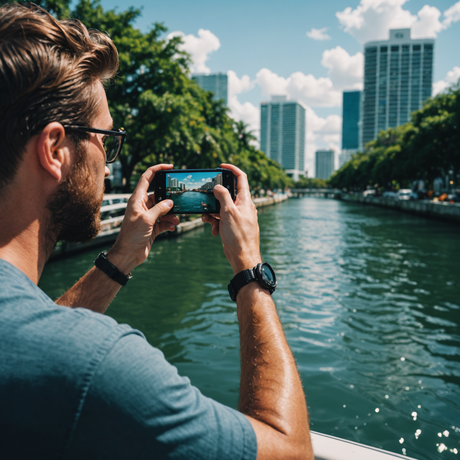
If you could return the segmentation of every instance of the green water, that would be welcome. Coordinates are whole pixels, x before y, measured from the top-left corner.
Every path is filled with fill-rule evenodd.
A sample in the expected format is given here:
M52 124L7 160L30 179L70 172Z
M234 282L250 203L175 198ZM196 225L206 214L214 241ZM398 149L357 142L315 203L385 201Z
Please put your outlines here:
M296 358L306 392L313 430L352 440L421 459L459 459L460 446L460 227L451 223L425 219L389 210L330 200L303 198L259 210L263 257L277 272L279 287L274 296L288 340ZM233 407L237 405L239 381L239 342L235 304L230 301L226 288L232 272L222 252L220 239L211 237L209 226L176 238L156 241L147 261L135 270L133 279L119 294L107 312L118 321L142 330L150 343L163 351L168 359L206 395ZM46 265L40 285L51 297L57 297L90 267L100 249Z

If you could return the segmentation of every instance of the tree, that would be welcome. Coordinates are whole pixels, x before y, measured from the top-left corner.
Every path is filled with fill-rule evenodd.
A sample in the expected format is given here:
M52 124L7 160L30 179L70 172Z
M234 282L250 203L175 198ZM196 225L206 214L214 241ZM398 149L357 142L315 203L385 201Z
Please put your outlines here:
M267 187L283 187L290 181L281 167L250 144L255 139L244 123L234 121L228 114L228 110L221 101L216 101L210 92L205 91L189 78L190 57L179 49L181 37L164 38L167 29L162 23L155 23L149 32L143 33L134 27L134 23L141 13L139 9L129 8L125 11L103 10L99 0L79 0L71 10L69 0L37 0L37 3L60 19L71 17L81 20L88 28L96 28L110 35L119 52L120 69L114 81L107 89L108 100L115 127L124 127L127 132L126 142L120 157L126 192L130 192L132 175L140 172L152 164L160 162L173 163L176 168L213 168L226 161L250 167L247 171L251 185Z
M375 140L367 144L365 152L361 152L353 156L351 160L332 176L330 181L331 185L341 188L357 188L362 189L369 185L378 184L382 186L395 182L405 186L409 185L414 179L421 179L431 183L436 177L449 175L457 177L460 171L460 88L458 84L446 93L438 95L427 100L422 108L412 114L411 121L403 125L380 132Z

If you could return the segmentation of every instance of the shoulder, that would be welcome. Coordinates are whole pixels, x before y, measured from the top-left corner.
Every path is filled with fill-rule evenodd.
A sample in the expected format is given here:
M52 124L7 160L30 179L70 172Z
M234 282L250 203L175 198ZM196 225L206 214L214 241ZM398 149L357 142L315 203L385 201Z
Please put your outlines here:
M244 415L205 396L185 377L180 376L175 366L168 363L161 352L136 335L130 334L119 338L95 371L69 449L83 459L88 453L84 450L90 447L93 454L95 448L101 458L109 452L113 456L117 455L121 458L135 458L142 456L155 458L240 459L255 459L257 450L257 442L251 424Z

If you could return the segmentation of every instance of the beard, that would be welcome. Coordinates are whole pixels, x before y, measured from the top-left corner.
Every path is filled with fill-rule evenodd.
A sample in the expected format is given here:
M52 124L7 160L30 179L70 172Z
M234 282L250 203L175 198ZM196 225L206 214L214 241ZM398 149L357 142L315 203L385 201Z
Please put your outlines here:
M86 242L95 238L101 229L100 214L100 209L103 201L104 191L98 193L97 184L88 164L87 155L83 148L82 141L76 147L76 160L72 169L63 183L59 185L57 189L49 199L46 207L50 212L50 219L48 229L48 241L52 240L52 247L60 240L72 242Z

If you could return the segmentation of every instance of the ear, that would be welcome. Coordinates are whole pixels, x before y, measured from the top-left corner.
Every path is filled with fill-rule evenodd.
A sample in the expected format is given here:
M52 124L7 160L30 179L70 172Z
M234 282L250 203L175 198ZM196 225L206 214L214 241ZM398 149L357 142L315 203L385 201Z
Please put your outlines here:
M65 177L70 168L71 162L71 150L73 146L70 140L66 137L64 128L59 122L52 122L45 127L39 137L37 144L37 149L38 159L43 169L49 173L53 178L59 182Z

